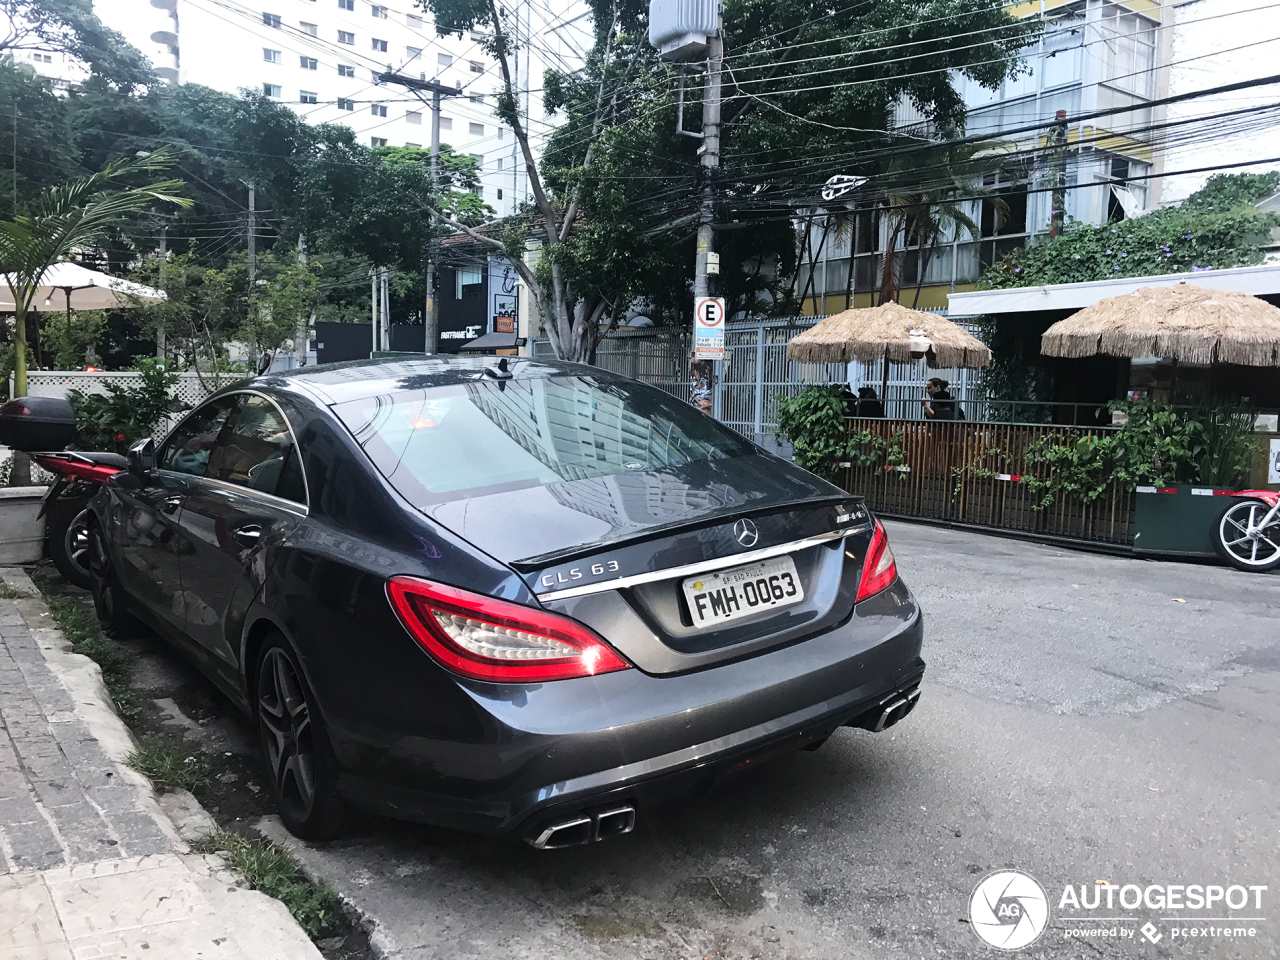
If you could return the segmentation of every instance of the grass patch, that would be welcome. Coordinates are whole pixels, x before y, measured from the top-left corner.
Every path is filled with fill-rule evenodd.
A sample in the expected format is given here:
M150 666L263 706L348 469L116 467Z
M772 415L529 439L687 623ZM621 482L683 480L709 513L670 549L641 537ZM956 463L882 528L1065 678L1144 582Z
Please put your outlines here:
M243 876L252 888L281 901L313 940L344 933L346 924L337 895L327 884L317 884L304 876L295 860L280 848L264 840L250 840L229 831L221 831L195 844L197 852L219 854L231 869Z
M28 599L32 598L32 594L19 590L8 585L0 582L0 599L16 600L21 599Z
M192 792L209 781L208 765L201 757L190 753L161 736L155 736L143 742L138 750L128 756L125 762L149 779L160 790L184 789Z
M51 615L71 644L73 650L94 660L101 668L105 685L120 715L128 722L137 718L139 711L137 700L129 685L128 667L129 655L122 647L103 634L91 606L85 602L67 596L45 595L45 600Z

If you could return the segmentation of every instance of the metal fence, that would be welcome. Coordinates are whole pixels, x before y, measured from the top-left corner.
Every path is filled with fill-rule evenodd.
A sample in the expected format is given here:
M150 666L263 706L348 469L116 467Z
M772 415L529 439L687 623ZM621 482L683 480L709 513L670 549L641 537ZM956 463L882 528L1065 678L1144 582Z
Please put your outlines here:
M852 387L871 386L881 395L885 363L802 363L786 360L786 343L823 317L799 317L765 322L729 322L726 333L726 360L717 363L713 411L718 419L763 446L775 447L775 398L792 395L812 384L848 384ZM647 382L687 402L689 398L690 330L623 328L602 341L597 349L596 366ZM922 361L890 364L887 396L882 397L888 417L923 421L924 384L932 376L949 380L951 393L967 417L981 405L977 370L933 370ZM548 339L532 340L532 355L539 357L554 356Z

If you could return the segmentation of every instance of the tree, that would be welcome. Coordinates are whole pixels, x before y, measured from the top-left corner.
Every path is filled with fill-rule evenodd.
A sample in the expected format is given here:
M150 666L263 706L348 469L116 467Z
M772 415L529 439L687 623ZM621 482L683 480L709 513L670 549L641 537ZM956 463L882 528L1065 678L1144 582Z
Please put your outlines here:
M15 388L18 395L26 394L26 324L40 281L49 268L96 240L117 221L161 202L186 207L192 201L177 195L183 181L172 179L141 186L115 186L118 181L168 168L171 159L158 152L147 157L116 161L93 175L45 191L30 212L0 223L0 273L4 276L14 298L15 330Z
M126 90L155 83L156 78L148 60L118 33L106 27L93 12L91 0L0 0L0 53L25 50L52 50L67 54L89 67L94 80Z
M912 102L929 121L929 137L962 131L966 110L949 77L950 69L992 87L1017 70L1018 52L1040 29L1034 18L1017 20L984 0L945 0L924 4L895 0L830 8L772 0L729 0L724 9L726 64L722 79L721 169L711 172L718 192L717 226L722 292L733 300L731 309L753 313L795 309L788 285L798 258L791 224L797 208L814 207L823 182L834 173L880 174L893 152L919 148L922 137L891 132L893 110L900 101ZM661 62L649 44L646 0L591 0L597 39L585 70L574 74L549 72L544 81L546 107L564 112L565 122L550 138L541 169L552 207L582 215L547 254L572 281L566 300L589 305L595 263L612 263L615 256L641 268L628 287L663 314L687 324L700 175L696 134L703 81L696 73ZM678 101L684 97L683 129L696 131L693 138L676 131ZM574 332L573 344L590 344L597 327ZM577 241L589 226L593 236L589 247ZM469 0L448 0L449 8L468 8ZM590 252L583 265L569 263Z

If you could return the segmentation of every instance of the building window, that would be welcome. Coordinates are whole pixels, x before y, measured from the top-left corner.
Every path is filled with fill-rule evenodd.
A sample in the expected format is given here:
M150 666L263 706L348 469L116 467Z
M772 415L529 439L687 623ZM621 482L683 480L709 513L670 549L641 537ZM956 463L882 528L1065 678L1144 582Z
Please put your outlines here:
M476 268L463 267L455 270L455 299L463 300L464 289L468 287L476 287L484 281L480 270Z
M300 93L300 103L315 104L318 102L318 96L316 92L303 90Z
M469 61L469 68L471 73L483 74L485 71L485 67L483 63L478 61Z
M417 47L407 46L406 49L408 60L411 61L418 59L422 53L422 49Z
M371 80L374 86L383 84L382 71L371 70Z
M499 201L503 199L503 190L499 187L496 192L496 197Z
M299 26L302 31L312 36L318 36L318 28L317 24L305 22L300 22Z
M421 16L413 14L406 14L406 24L410 29L421 30L423 26L423 20Z
M51 54L39 53L34 53L32 56L32 60L37 62L50 63L54 62Z
M383 147L387 146L387 139L379 137L371 137L371 147Z
M338 98L337 103L337 109L345 111L353 111L354 107L354 101L343 98Z
M374 38L371 42L372 44L372 50L378 52L387 52L388 48L388 41Z
M470 102L478 104L484 104L484 94L470 94L469 97Z
M486 39L486 35L482 32L474 29L470 31L470 40L479 42Z
M405 147L408 148L421 149L421 144L415 143L406 142Z
M405 118L407 123L415 125L421 125L422 121L422 113L420 112L411 111L406 113L406 117Z
M340 30L338 32L338 42L343 44L354 45L354 33Z
M263 61L277 64L281 63L282 56L281 51L268 48L263 48Z
M469 125L469 133L474 136L484 136L484 125L479 123L471 122Z
M476 185L471 191L477 198L483 199L484 195L484 187L481 185Z
M452 56L446 53L437 53L437 62L439 66L446 67L451 66L453 60Z
M388 15L387 6L371 5L371 14L374 18L387 19Z
M471 157L476 162L476 166L477 170L483 170L484 159L483 155L478 155L472 154Z
M338 73L340 77L355 77L355 67L350 65L338 64Z
M339 9L350 11L354 11L354 0L338 0L338 5Z
M500 124L497 128L497 139L500 141L504 139L504 129Z
M262 17L263 24L276 29L281 29L282 25L282 21L280 15L263 12Z
M504 168L504 162L503 158L498 158L496 161L496 169L501 172Z
M452 130L452 122L451 118L441 116L440 121L440 129L443 131Z
M1157 25L1144 17L1130 12L1115 3L1105 3L1099 29L1104 41L1098 51L1103 63L1103 81L1140 97L1151 98L1154 94L1154 74Z
M371 115L378 117L387 117L387 109L385 105L376 103L371 105Z
M281 98L282 94L282 89L280 85L268 83L263 83L263 92L265 96L277 99Z
M317 59L315 58L304 56L300 56L300 66L302 69L314 71L318 69Z

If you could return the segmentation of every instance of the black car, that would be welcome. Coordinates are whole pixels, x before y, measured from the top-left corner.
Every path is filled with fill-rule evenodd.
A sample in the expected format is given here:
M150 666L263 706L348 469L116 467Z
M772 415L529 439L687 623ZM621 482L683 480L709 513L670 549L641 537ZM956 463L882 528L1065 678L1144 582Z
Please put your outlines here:
M773 455L656 388L591 367L540 361L426 357L326 365L245 381L217 393L191 412L159 446L143 440L94 501L90 537L96 608L107 631L125 631L136 616L175 643L257 723L281 818L300 837L331 837L345 829L354 806L397 817L561 847L627 832L647 805L704 792L718 777L784 751L819 745L842 724L882 730L915 707L922 675L922 613L898 575L883 528L860 500Z

